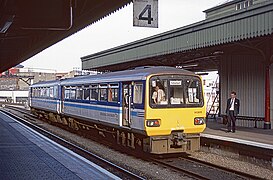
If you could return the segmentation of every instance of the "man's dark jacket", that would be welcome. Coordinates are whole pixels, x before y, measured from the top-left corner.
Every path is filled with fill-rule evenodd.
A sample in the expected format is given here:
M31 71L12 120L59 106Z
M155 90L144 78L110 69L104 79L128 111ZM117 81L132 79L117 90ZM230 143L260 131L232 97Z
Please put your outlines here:
M239 99L235 98L234 107L234 116L237 116L239 113L240 102ZM230 97L227 101L227 107L226 105L227 109L226 107L226 113L229 114L229 110L231 106L231 99Z

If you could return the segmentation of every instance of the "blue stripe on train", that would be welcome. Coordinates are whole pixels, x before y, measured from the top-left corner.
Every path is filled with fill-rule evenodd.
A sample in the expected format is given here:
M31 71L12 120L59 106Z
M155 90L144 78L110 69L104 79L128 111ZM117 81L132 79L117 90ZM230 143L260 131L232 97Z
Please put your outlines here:
M104 112L115 113L121 114L122 113L121 110L117 109L114 109L105 107L101 107L90 105L89 106L82 104L72 104L65 102L64 101L66 107L67 106L79 108L82 108L87 109L100 111ZM144 116L144 112L133 112L135 111L131 112L132 114L132 116L142 117L142 113ZM34 99L37 101L42 101L42 102L46 101L46 103L58 104L57 103L57 101L40 100Z
M95 110L104 112L115 113L121 114L122 112L122 111L118 109L114 109L105 107L91 106L82 105L81 103L81 105L73 104L69 104L65 103L66 106L74 107L78 108L82 108L91 110ZM138 113L133 111L132 114L132 116L138 116Z

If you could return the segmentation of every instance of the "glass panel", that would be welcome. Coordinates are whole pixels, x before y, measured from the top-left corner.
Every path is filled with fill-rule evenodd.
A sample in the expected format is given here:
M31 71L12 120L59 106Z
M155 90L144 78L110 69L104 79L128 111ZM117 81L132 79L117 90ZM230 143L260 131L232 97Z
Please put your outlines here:
M70 99L76 99L76 89L70 89Z
M76 93L76 99L81 100L83 96L83 92L82 88L78 87L77 86Z
M136 83L134 86L134 93L133 102L136 104L142 104L143 92L143 84L141 83Z
M94 101L98 100L98 89L97 88L95 89L91 89L91 100L96 100Z
M196 103L200 103L200 93L201 87L199 81L193 80L194 79L189 79L185 81L185 92L186 92L185 94L186 104Z
M152 85L151 83L152 87L151 86L152 94L151 92L152 96L152 104L155 104L164 105L168 104L168 99L167 94L168 96L167 89L168 89L167 80L165 79L160 79L158 76L156 80L152 80Z
M70 89L65 89L65 99L69 99L70 97Z
M183 84L181 79L179 80L170 80L170 104L183 104L184 102L184 89L182 85Z
M99 89L100 91L100 99L98 100L103 101L107 101L107 89Z
M116 88L111 89L113 88L109 88L108 91L108 101L111 102L118 102L118 89Z
M84 100L90 100L90 91L89 87L85 87L83 91Z
M54 98L58 98L58 86L54 86Z
M53 87L50 87L49 90L49 97L52 98L54 97L54 94Z
M49 97L50 97L50 92L49 88L46 88L46 95L44 96Z
M202 84L199 78L194 76L172 75L167 75L163 76L155 76L151 78L150 83L150 103L151 107L199 107L203 106Z

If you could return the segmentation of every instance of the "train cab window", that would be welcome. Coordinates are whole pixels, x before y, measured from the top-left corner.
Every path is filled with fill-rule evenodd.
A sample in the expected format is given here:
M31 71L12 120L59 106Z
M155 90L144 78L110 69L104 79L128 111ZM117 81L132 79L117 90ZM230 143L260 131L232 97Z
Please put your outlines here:
M98 85L91 85L91 95L90 100L95 101L99 100L98 99Z
M83 99L86 100L90 100L90 87L86 86L83 88Z
M201 91L201 83L200 85L199 81L192 79L188 79L186 80L185 81L185 96L186 104L191 104L200 103L201 101L200 97Z
M183 104L184 102L184 89L183 84L181 79L179 80L170 80L170 103L173 104Z
M108 97L107 99L107 84L100 84L99 87L99 100L102 101L107 101Z
M81 87L77 87L76 90L76 99L81 100L82 100L83 96L83 89Z
M152 102L152 104L163 105L167 105L168 103L168 91L167 93L168 85L167 80L162 80L158 78L158 79L150 81L152 82L151 85L152 87L150 88L152 92L152 98L151 96Z
M111 102L118 102L118 89L119 91L118 87L119 88L118 84L109 84L108 93L108 101Z
M141 83L135 83L134 88L134 92L133 103L136 104L142 104L143 94L143 84Z

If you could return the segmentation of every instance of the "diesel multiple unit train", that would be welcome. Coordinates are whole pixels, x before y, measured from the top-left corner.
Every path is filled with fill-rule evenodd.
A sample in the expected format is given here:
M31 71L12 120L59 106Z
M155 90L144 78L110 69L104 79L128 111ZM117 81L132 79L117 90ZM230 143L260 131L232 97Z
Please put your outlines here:
M204 131L205 127L205 117L206 113L202 87L202 83L200 77L189 71L168 67L144 67L123 71L106 73L97 75L77 77L73 78L53 81L41 82L31 85L29 93L29 105L33 113L50 121L64 125L76 131L89 132L94 132L111 141L114 141L121 146L126 146L135 149L140 149L145 152L156 154L177 153L198 150L200 146L200 133Z

